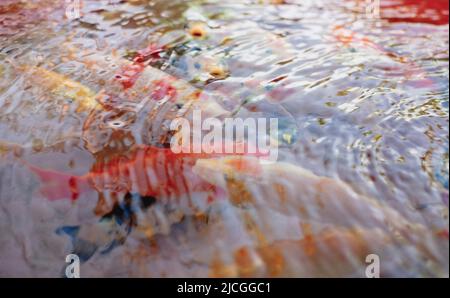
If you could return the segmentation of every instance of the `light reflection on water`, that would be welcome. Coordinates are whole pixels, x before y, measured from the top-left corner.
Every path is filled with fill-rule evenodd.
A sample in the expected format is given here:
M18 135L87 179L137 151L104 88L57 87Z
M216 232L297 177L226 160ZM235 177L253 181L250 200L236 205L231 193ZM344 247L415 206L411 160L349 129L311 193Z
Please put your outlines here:
M448 276L448 25L448 1L434 1L414 18L390 2L382 1L381 20L368 19L361 9L361 1L289 1L275 6L266 1L176 1L83 1L82 19L70 21L64 17L65 5L54 1L32 1L27 4L0 4L0 162L1 244L2 276L59 276L66 254L72 251L85 257L81 275L100 276L363 276L365 254L378 253L387 264L382 273L387 276ZM197 103L210 115L242 117L278 117L280 125L280 164L262 167L260 176L235 169L232 176L223 165L207 159L191 172L196 160L178 161L163 153L168 141L170 120ZM154 192L145 180L158 180L161 187ZM402 0L406 8L416 9L419 1ZM218 186L225 188L225 195L217 191ZM14 248L23 246L24 256ZM75 178L89 172L89 178ZM213 101L217 106L201 104Z

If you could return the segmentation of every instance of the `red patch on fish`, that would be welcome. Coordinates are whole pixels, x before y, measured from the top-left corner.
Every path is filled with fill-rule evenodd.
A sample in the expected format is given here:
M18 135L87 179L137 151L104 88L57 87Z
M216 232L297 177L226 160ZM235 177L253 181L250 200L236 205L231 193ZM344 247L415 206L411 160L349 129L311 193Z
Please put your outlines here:
M156 60L161 58L161 53L165 50L162 48L155 44L150 44L148 47L142 50L138 51L136 55L133 60L136 63L141 63L145 62L149 60Z
M170 80L159 80L154 82L153 85L153 90L151 94L151 98L156 101L159 101L165 98L169 98L169 100L173 100L177 96L177 92L176 88L172 85L172 80L168 79Z
M438 232L437 231L437 236L444 239L448 240L449 238L449 230L442 230Z
M125 90L133 87L136 82L144 70L149 61L150 60L161 59L160 53L163 52L163 48L159 47L155 44L151 44L146 48L137 52L136 56L133 59L133 63L128 65L123 66L121 70L116 74L116 80L120 82Z
M41 194L45 196L48 200L53 201L70 198L73 201L78 199L80 194L81 193L91 188L91 187L86 177L75 176L66 173L62 173L57 171L45 169L26 163L26 164L31 171L37 175L43 184L40 189Z
M444 25L449 23L449 0L407 0L385 1L381 0L381 5L380 12L382 18L387 20L392 23L400 22L417 23L425 23L437 25Z
M141 63L132 63L134 64L127 65L122 68L118 74L117 72L115 79L121 83L124 89L128 89L134 86L134 85L144 70L145 69L145 65Z
M209 183L193 173L192 169L198 159L213 156L206 154L177 154L166 148L160 148L143 146L138 148L128 157L120 156L103 163L96 163L90 172L82 176L76 176L66 173L45 169L26 163L27 167L38 176L42 184L40 190L43 195L51 201L68 199L77 200L79 196L88 191L96 190L100 192L107 190L114 192L131 192L138 193L143 196L153 196L157 198L174 196L178 197L196 192L202 192L209 193L209 196L218 197L222 193L216 186Z

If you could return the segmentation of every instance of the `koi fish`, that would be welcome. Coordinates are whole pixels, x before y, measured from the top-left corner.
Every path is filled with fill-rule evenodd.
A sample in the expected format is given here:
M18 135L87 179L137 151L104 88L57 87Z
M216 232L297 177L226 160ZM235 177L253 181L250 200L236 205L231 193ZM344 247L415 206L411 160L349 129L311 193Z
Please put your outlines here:
M257 100L264 97L270 101L279 102L293 94L294 90L280 86L273 86L276 82L272 80L254 78L247 80L240 78L233 83L233 79L221 82L232 74L232 69L249 69L265 71L265 65L289 63L297 58L292 45L278 35L257 26L253 23L231 22L217 28L208 28L208 39L200 43L195 40L181 45L184 54L180 57L172 56L168 66L169 71L186 77L196 85L200 86L209 85L209 89L227 97L233 104L235 108L245 103L248 99ZM209 48L223 48L225 53L247 47L249 35L257 36L264 46L265 56L273 62L265 59L263 64L260 59L250 61L238 58L239 56L229 59L225 56L209 53ZM204 20L207 20L206 13L197 7L185 13L194 25L194 29L200 27L209 27ZM245 35L241 29L243 27L247 28ZM193 36L192 29L188 32ZM283 2L273 4L285 4ZM207 31L198 29L197 31ZM253 56L258 57L258 53ZM258 84L253 83L258 80Z
M192 168L198 158L207 158L210 154L174 154L168 149L143 147L136 150L130 159L118 157L103 164L96 164L89 173L83 176L73 176L39 168L30 164L26 164L30 170L40 178L43 185L39 191L50 200L70 199L75 200L83 193L90 190L96 190L102 193L109 191L115 193L125 193L124 200L115 202L110 212L103 195L101 195L95 212L103 216L97 223L78 226L66 226L59 228L56 232L60 235L68 235L71 240L73 253L78 254L82 262L89 260L95 253L106 254L125 242L132 230L149 239L158 234L169 234L171 225L179 222L186 216L197 216L205 214L215 200L223 198L223 191L194 174Z
M442 235L448 235L448 229L433 231L434 227L426 228L424 224L419 222L411 222L396 210L387 205L374 199L357 193L345 183L335 179L317 176L311 172L294 165L281 162L273 164L264 164L253 158L245 157L227 157L218 159L198 160L193 171L206 180L224 190L230 203L237 207L243 207L245 211L250 208L255 209L253 213L259 221L263 221L265 226L271 224L263 210L268 210L292 217L296 217L309 227L303 237L313 239L329 228L376 230L383 235L393 247L414 247L416 256L426 259L438 266L448 263L448 243ZM270 246L271 241L266 239L261 231L256 230L252 232L259 241L257 245ZM375 248L367 238L366 244L371 248ZM294 242L288 245L298 249L300 245L294 246ZM292 250L289 259L296 253ZM343 240L342 245L350 245ZM297 243L303 243L310 240L303 240ZM256 224L245 224L252 226Z
M93 153L98 152L104 148L109 139L99 138L98 134L106 132L98 129L100 128L112 133L116 128L105 125L105 117L116 112L119 114L123 111L139 115L135 119L143 119L143 121L131 121L128 125L133 134L137 134L136 139L142 139L142 144L151 145L165 144L170 138L171 134L169 125L171 120L181 117L190 119L193 110L201 110L204 117L223 118L230 114L226 105L226 100L222 97L206 93L183 81L152 67L112 56L104 56L94 53L80 61L90 68L93 77L98 80L108 82L108 89L100 92L97 99L107 112L100 110L93 110L84 124L82 136L86 143L87 148ZM117 73L121 74L118 80Z
M59 228L56 232L60 235L66 235L70 237L73 251L85 262L91 258L95 253L106 254L125 242L129 234L134 230L137 237L144 237L149 239L158 234L169 234L172 225L181 222L185 216L196 216L207 213L209 209L218 200L224 199L222 190L198 177L191 170L196 161L199 157L180 154L173 154L170 149L143 147L137 149L129 158L123 157L112 158L109 162L95 164L89 173L79 176L67 174L52 170L47 170L22 161L39 179L41 184L40 193L49 200L76 200L84 193L95 191L99 191L99 198L94 213L102 217L96 224L83 224L79 226L66 226Z
M404 71L404 75L406 79L412 79L415 81L414 85L419 88L424 87L428 87L433 86L434 82L429 78L427 76L426 71L422 69L413 61L407 57L399 55L394 52L387 49L379 45L374 42L369 38L347 29L343 25L339 25L334 27L332 34L336 39L338 41L346 47L353 46L360 46L374 50L380 54L384 56L388 57L394 61L406 65Z
M72 99L80 104L78 111L90 110L91 112L85 121L83 127L82 137L91 153L96 153L106 147L104 142L110 139L98 138L99 134L119 129L105 124L105 118L111 117L111 113L141 113L148 114L136 119L146 119L136 124L134 120L127 124L131 126L144 124L144 127L132 127L131 131L138 134L137 139L144 137L143 143L151 146L170 138L170 131L165 125L169 120L178 117L183 117L191 111L198 109L202 110L203 117L224 117L230 113L225 106L223 97L205 93L184 81L176 78L160 70L147 65L149 60L157 57L161 49L149 47L150 48L138 52L132 61L120 58L113 53L109 55L104 55L97 52L90 53L78 59L78 62L83 63L93 79L86 86L54 72L38 67L23 67L33 82L55 96L60 95ZM92 81L99 81L98 85L92 87ZM108 88L100 89L107 84Z
M80 195L90 190L96 190L100 192L110 191L116 193L136 193L142 196L150 196L160 198L169 198L179 200L184 196L190 197L202 193L209 194L206 198L209 203L215 196L220 194L220 189L212 185L191 170L198 160L230 155L262 157L268 156L266 152L262 152L245 143L239 143L233 144L233 150L239 150L238 153L224 153L228 145L224 143L220 152L216 152L216 148L203 146L201 153L176 153L170 148L162 148L142 145L130 150L131 153L125 156L114 156L107 160L93 165L90 172L80 176L76 176L41 168L22 160L27 167L40 178L42 182L41 193L51 201L69 199L76 201ZM9 146L4 148L18 150L19 146ZM194 152L192 148L189 152Z
M155 104L166 101L182 106L193 101L197 102L198 106L211 117L218 117L229 113L224 108L223 102L227 100L217 94L210 94L198 89L187 82L148 65L148 60L144 54L136 56L132 62L112 55L101 55L98 53L91 53L78 61L82 63L91 71L92 75L96 80L107 82L108 86L108 90L104 90L103 94L110 99L118 98L122 98L122 101L138 104L140 107L148 101L153 101ZM115 106L113 102L108 108L120 108L120 101ZM102 101L102 104L108 106L108 102Z
M444 0L424 1L418 0L402 0L398 1L381 1L380 10L381 17L387 20L391 23L403 22L412 23L424 23L436 25L444 25L449 23L449 0Z
M210 201L217 192L217 188L195 175L191 170L197 159L206 155L201 153L198 157L194 154L175 154L168 148L159 148L142 146L134 151L129 157L118 156L104 163L95 164L89 173L81 176L75 176L51 170L46 170L27 163L28 168L42 180L41 193L51 201L68 199L77 200L80 195L90 190L96 190L100 192L110 191L116 193L138 193L143 196L153 196L159 198L171 198L183 202L180 197L187 197L188 201L192 195L203 193L207 196L203 199ZM189 201L182 204L190 205Z
M63 75L56 73L58 72L51 71L41 67L23 67L23 69L30 80L37 86L55 96L61 96L72 100L78 104L77 112L88 111L101 108L96 99L96 94L87 87L78 82L72 80Z
M5 60L8 67L4 78L13 81L15 88L10 88L6 89L5 95L0 102L0 106L5 109L9 105L5 99L8 93L22 98L14 103L21 106L19 113L19 109L4 112L13 113L22 124L17 133L21 133L24 140L41 142L43 146L47 147L51 144L59 143L70 138L80 138L83 129L76 122L85 120L91 111L102 109L102 107L97 101L97 93L85 85L55 71L49 70L43 67L18 64L6 57ZM45 136L38 139L31 133L35 130L46 130ZM34 118L39 119L35 121L28 121L29 113L35 113ZM5 124L12 130L17 130L13 126L13 122ZM77 113L78 121L73 121L73 113ZM52 110L52 119L49 120L48 111ZM0 89L2 89L2 83L0 83Z
M263 164L255 158L242 157L228 157L217 159L199 159L192 170L201 177L224 190L232 203L236 206L263 206L287 215L297 214L304 220L350 228L359 227L371 229L377 228L388 232L394 231L406 239L417 245L424 242L419 237L429 238L432 243L435 239L421 223L412 223L391 207L373 199L357 193L345 183L335 179L317 176L309 171L297 166L281 162L273 164ZM434 256L433 249L427 246L427 251Z
M393 246L393 241L387 234L377 229L363 229L359 228L347 229L339 227L325 230L315 235L309 234L303 238L288 240L278 240L242 246L233 250L229 261L219 256L212 258L209 264L209 276L215 278L227 278L259 276L274 277L334 277L353 276L364 277L365 271L360 269L367 266L365 260L367 256L376 252L382 255L384 259L388 259L387 249Z
M389 266L380 265L380 277L390 277L401 276L422 277L445 276L443 263L434 262L421 253L411 255L399 253L400 251L410 249L407 244L396 242L394 237L379 229L365 229L359 228L347 229L338 227L323 231L315 235L309 235L301 239L287 240L278 240L253 248L257 255L263 260L265 276L278 277L352 277L365 278L368 264L368 256L378 256L389 264ZM234 252L234 266L240 276L257 268L247 257L247 252L252 251L245 246ZM415 262L419 255L438 268L435 273L425 267L418 267L413 270L403 264ZM215 276L217 269L213 267L210 275Z

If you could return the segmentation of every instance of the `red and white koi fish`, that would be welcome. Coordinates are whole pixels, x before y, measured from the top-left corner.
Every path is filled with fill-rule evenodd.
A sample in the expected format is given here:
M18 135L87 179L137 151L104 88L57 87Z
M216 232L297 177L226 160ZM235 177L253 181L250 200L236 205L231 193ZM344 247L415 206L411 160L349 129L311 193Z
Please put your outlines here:
M75 200L82 194L90 190L96 190L101 192L108 191L119 193L137 193L143 196L152 196L158 198L169 197L179 198L184 195L188 196L198 192L206 192L212 201L212 196L217 195L218 189L193 173L192 169L197 159L206 155L184 154L175 154L169 148L143 147L137 149L128 157L121 157L113 158L107 162L94 165L91 171L81 176L75 176L51 170L47 170L28 164L27 165L42 181L41 193L50 200L70 199Z
M408 23L424 23L436 25L445 25L449 23L449 0L435 0L431 1L413 0L399 0L395 1L380 1L380 13L382 18L387 20L391 23L405 22Z
M380 1L380 18L391 23L425 23L437 25L444 25L449 23L449 0L426 1L416 0L400 0L398 1ZM408 57L402 56L376 43L369 38L348 29L343 25L337 25L333 30L332 34L339 42L345 46L357 46L370 48L380 53L381 55L386 56L397 62L405 65L404 75L406 79L415 79L415 87L429 87L434 84L432 80L428 78L425 70L424 70Z
M106 107L113 108L120 108L120 102L114 102L115 99L120 98L122 102L128 102L138 104L151 100L157 103L163 101L168 101L174 104L178 104L182 105L193 100L197 102L201 109L207 112L209 111L211 116L216 116L227 114L227 111L218 104L220 98L213 95L206 94L183 80L172 76L158 69L148 66L146 58L148 55L144 53L136 56L132 62L113 55L102 55L95 52L78 61L82 63L91 71L92 77L99 81L103 81L108 86L107 90L103 90L98 94L102 95L99 99L101 104Z
M171 85L171 92L176 98L175 102L182 102L184 98L188 98L189 95L199 93L199 90L187 82L149 65L149 63L158 58L164 48L159 48L151 43L147 48L137 52L132 61L119 57L114 53L105 55L100 53L94 52L86 55L82 58L77 60L86 65L86 68L90 70L93 77L98 81L103 81L107 83L108 87L108 93L124 94L128 96L127 100L132 100L134 95L142 100L153 92L153 87L158 86L161 82L165 82ZM154 100L160 100L157 96Z
M58 200L67 199L76 200L82 194L90 190L96 190L100 192L131 193L158 198L165 198L179 200L184 197L190 197L196 194L203 194L205 199L210 202L222 194L221 189L213 185L193 172L192 169L198 160L230 155L264 156L264 154L252 149L248 145L244 145L240 154L214 153L204 153L175 153L169 148L162 148L147 146L138 146L127 156L120 156L112 157L108 161L95 163L90 172L80 176L76 176L38 167L26 162L24 162L42 181L41 193L50 200Z

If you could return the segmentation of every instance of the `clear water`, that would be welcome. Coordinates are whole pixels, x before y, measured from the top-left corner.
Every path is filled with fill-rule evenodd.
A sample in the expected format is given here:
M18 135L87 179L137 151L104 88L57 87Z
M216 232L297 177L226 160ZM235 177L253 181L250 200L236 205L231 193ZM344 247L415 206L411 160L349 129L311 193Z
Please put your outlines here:
M82 260L81 275L98 277L135 276L153 277L220 276L365 277L367 254L379 255L382 276L405 277L448 276L448 149L449 145L448 124L448 1L381 1L381 19L367 16L363 1L279 1L201 1L82 1L81 19L69 19L65 1L1 1L0 11L0 276L63 276L66 254L77 253ZM242 118L275 117L279 119L279 159L276 164L255 166L251 161L239 167L228 158L173 160L166 153L170 121L196 101L207 114ZM193 187L205 182L216 190L197 191Z

